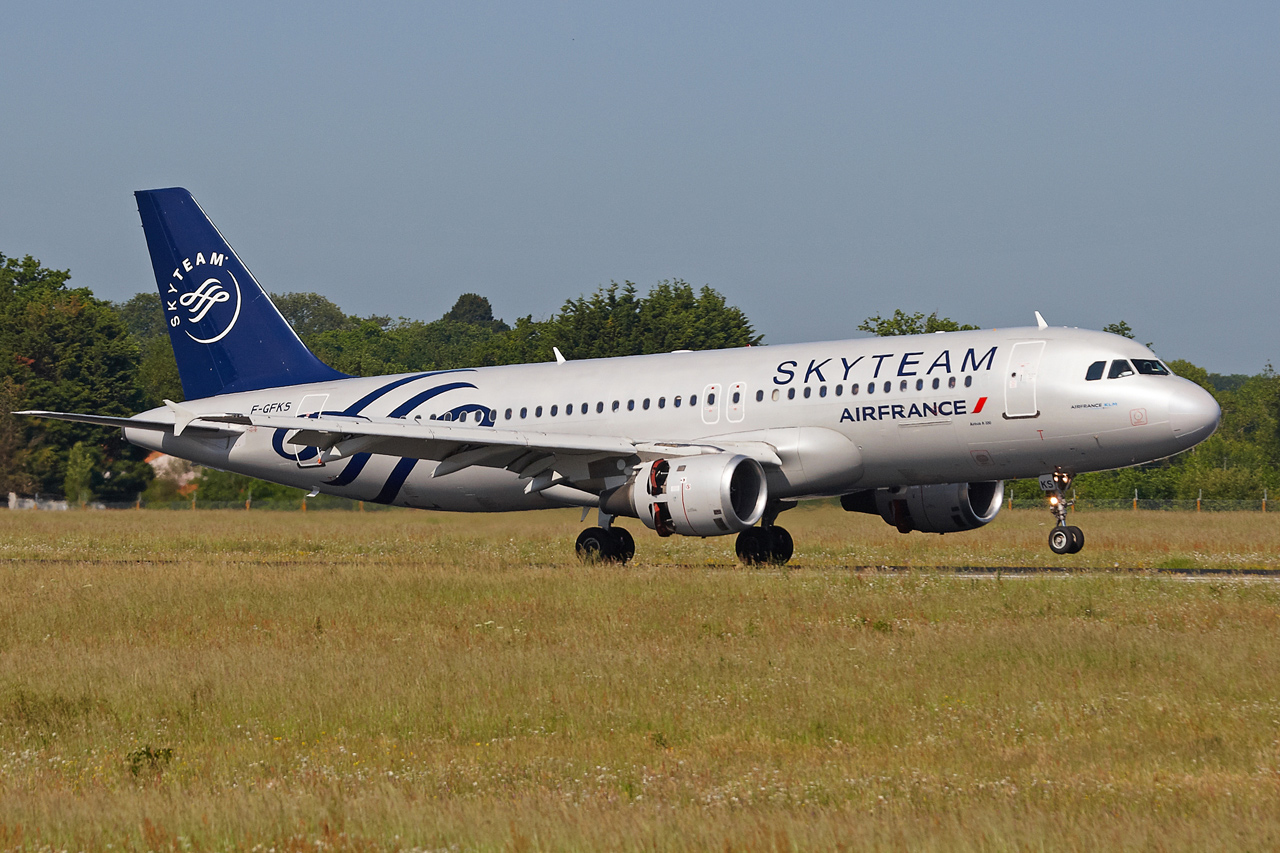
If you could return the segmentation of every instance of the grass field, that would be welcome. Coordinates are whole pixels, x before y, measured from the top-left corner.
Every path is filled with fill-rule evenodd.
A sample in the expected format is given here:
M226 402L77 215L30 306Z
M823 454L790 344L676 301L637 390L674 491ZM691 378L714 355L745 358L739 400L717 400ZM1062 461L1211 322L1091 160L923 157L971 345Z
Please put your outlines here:
M407 512L0 512L0 849L517 850L857 850L1263 850L1280 848L1280 584L1257 578L1168 579L1148 568L1280 569L1280 518L1268 514L1078 513L1089 543L1075 558L1047 551L1047 512L1008 511L985 530L943 537L901 536L878 520L821 506L785 514L799 551L788 569L742 569L732 558L732 540L660 540L636 526L638 559L626 568L580 565L570 556L579 513L469 517ZM1093 571L973 579L931 566L1079 566Z

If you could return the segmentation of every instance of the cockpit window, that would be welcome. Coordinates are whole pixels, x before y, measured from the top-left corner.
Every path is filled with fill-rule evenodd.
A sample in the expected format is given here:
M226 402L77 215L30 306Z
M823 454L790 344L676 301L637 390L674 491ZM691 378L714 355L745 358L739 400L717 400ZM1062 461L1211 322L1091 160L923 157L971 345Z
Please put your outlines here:
M1129 362L1123 359L1117 359L1112 361L1108 375L1109 380L1133 375L1134 371Z
M1086 381L1094 381L1102 379L1106 365L1106 361L1098 361L1091 364L1088 369L1086 376Z
M1171 375L1170 371L1161 361L1154 359L1133 359L1133 364L1139 374L1146 375Z

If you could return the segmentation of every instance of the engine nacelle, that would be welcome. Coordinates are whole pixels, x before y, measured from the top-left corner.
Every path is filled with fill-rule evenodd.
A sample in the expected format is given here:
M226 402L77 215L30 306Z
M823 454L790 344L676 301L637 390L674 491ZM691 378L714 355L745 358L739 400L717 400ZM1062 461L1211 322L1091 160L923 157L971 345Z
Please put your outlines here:
M975 529L992 521L1001 509L1004 493L1004 481L985 481L981 482L884 488L845 495L840 500L845 510L877 514L904 534L914 531L937 533L957 532Z
M768 495L765 473L759 462L747 456L719 453L706 455L655 460L642 465L628 482L603 498L602 509L612 514L637 517L647 526L662 535L718 536L739 532L755 525L763 515Z

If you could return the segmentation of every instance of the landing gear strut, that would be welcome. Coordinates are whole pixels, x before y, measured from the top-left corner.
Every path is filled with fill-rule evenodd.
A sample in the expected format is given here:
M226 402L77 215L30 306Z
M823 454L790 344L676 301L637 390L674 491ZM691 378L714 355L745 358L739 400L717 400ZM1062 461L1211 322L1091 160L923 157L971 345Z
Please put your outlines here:
M775 524L777 516L783 511L794 507L797 503L779 501L768 504L759 527L749 528L739 533L735 548L738 558L746 565L764 564L785 565L793 555L794 547L792 537L786 529Z
M1066 520L1067 511L1075 501L1066 499L1066 491L1072 479L1072 475L1057 468L1053 474L1041 476L1041 486L1050 493L1049 498L1050 510L1055 518L1056 524L1049 536L1049 548L1056 554L1075 554L1083 548L1085 539L1082 531L1079 527L1067 525Z

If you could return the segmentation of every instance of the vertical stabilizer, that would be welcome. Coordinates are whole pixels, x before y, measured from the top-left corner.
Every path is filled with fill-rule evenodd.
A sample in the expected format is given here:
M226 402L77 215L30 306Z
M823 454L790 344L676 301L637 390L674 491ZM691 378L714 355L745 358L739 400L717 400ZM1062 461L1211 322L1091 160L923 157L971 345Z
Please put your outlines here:
M186 399L196 399L220 394L346 378L322 363L306 348L254 278L187 190L178 187L135 192L138 206Z

